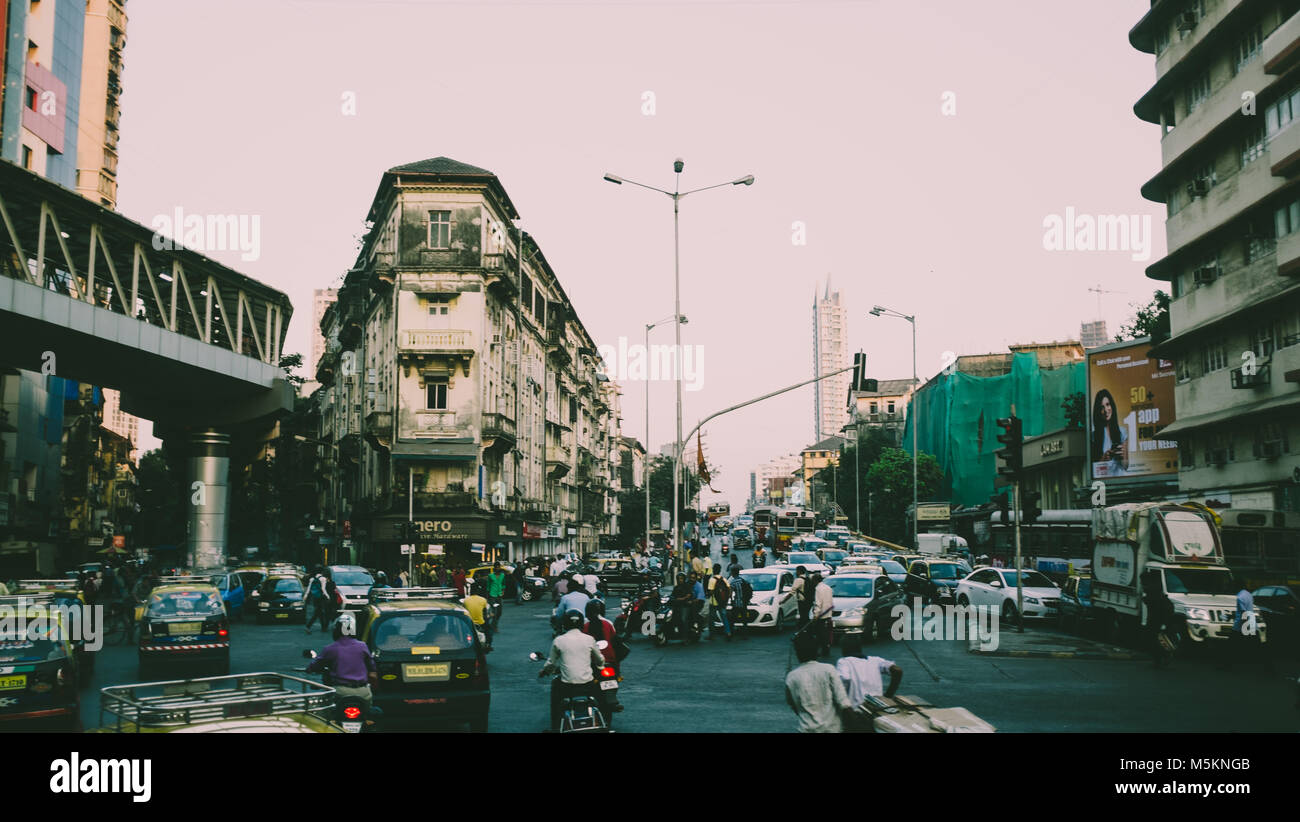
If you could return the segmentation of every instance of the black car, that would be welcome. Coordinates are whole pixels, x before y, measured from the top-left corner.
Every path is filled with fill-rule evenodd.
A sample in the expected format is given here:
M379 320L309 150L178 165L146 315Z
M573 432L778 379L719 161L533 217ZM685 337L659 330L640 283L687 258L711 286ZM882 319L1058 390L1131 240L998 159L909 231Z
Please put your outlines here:
M375 589L366 612L363 640L368 645L377 667L378 681L373 689L374 705L382 711L381 727L407 729L465 722L473 733L487 731L490 700L490 681L484 647L467 611L450 595L435 589L407 589Z
M230 649L229 624L225 606L220 593L203 578L194 577L192 581L178 579L165 582L150 593L140 625L138 650L139 674L142 680L150 679L154 670L162 666L176 668L200 665L211 670L214 676L229 673Z
M616 558L599 558L583 565L583 574L595 574L599 580L601 589L607 591L638 591L646 585L662 585L662 573L648 569L644 571L638 569L633 559L625 557Z
M65 624L52 596L27 596L0 597L0 603L15 613L21 608L27 608L27 631L0 640L0 730L21 730L54 729L69 731L80 730L80 702L78 690L78 664L69 625Z
M275 621L296 622L305 622L305 592L302 580L295 575L273 575L264 580L258 590L256 618L259 624Z
M942 604L955 602L955 590L957 585L967 574L962 565L950 560L921 559L911 562L905 584L905 591L908 597L920 597L924 604Z
M1300 595L1294 586L1273 585L1259 588L1253 594L1255 606L1267 628L1269 645L1276 643L1276 647L1300 648Z

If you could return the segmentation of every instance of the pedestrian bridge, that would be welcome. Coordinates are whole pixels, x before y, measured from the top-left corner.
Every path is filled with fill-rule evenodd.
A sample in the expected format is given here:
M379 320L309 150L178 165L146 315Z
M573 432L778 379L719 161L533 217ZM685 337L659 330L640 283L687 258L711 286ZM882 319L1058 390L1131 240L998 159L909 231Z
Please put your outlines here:
M124 410L167 426L190 429L244 424L292 407L293 393L278 365L293 308L286 295L191 250L160 242L153 230L9 162L0 163L0 364L121 390Z

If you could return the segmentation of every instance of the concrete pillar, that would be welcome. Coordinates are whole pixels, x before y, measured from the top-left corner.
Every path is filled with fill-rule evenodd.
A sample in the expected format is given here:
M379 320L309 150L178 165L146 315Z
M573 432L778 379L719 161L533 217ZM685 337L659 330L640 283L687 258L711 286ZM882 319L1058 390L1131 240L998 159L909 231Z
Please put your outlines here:
M229 511L229 436L211 429L190 435L189 475L190 479L190 509L188 531L188 563L190 568L201 569L224 567L226 561Z

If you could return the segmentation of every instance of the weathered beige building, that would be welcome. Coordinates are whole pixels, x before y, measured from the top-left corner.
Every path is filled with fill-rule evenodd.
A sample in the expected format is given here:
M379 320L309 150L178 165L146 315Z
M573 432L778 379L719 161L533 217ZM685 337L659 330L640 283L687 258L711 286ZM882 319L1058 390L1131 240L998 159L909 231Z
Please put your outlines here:
M1234 507L1300 510L1300 314L1300 96L1300 4L1290 1L1203 0L1156 3L1129 33L1132 46L1155 56L1157 81L1133 107L1138 117L1160 127L1162 167L1142 188L1144 198L1167 205L1167 255L1147 268L1148 277L1169 283L1172 337L1151 352L1176 364L1175 420L1160 435L1180 442L1179 491L1197 499L1217 499Z
M354 266L320 323L326 344L316 375L325 393L320 399L322 438L337 444L345 473L342 510L352 523L357 558L383 566L399 564L407 519L414 519L418 551L433 545L460 562L494 555L509 558L570 550L595 551L601 535L613 533L618 511L612 480L619 436L618 389L597 370L601 358L537 243L512 225L518 215L498 179L488 171L441 157L388 169L367 214L372 227Z

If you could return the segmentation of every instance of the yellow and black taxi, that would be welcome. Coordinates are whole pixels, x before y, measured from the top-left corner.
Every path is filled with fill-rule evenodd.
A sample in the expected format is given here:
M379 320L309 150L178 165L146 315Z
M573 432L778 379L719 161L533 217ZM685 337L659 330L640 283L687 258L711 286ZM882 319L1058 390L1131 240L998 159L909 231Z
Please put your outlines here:
M57 603L76 610L83 625L87 625L84 597L76 579L18 579L11 594L20 595L52 595ZM93 672L95 652L87 649L84 632L74 629L73 646L78 665L80 684L87 684ZM104 626L100 625L99 630L103 630Z
M72 629L52 595L0 596L0 730L33 730L37 729L80 730L80 701L78 689L78 665L72 640Z
M273 571L259 586L256 601L256 619L259 624L276 621L287 622L306 622L305 601L306 589L302 579L295 573Z
M194 679L114 686L101 689L98 733L343 733L342 729L330 719L335 711L335 689L302 678L276 673L263 672Z
M473 733L487 730L490 696L490 683L484 647L467 610L458 602L454 588L387 588L372 590L359 636L367 644L377 666L378 682L372 688L374 705L382 711L381 726L406 728L467 723Z
M228 618L220 592L202 577L161 577L160 584L149 593L140 623L138 653L140 678L146 680L155 669L202 666L219 674L228 673L230 656L230 635Z

